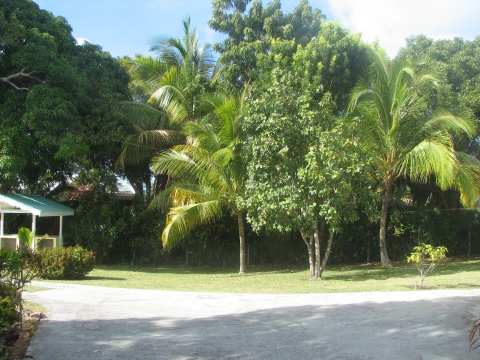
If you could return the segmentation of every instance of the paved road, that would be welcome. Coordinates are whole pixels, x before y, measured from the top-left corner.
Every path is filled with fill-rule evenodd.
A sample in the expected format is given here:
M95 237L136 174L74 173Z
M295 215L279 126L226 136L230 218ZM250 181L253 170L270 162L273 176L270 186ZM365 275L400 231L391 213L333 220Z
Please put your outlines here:
M480 290L462 291L419 291L401 292L293 295L264 295L174 292L167 291L118 289L41 282L33 285L49 287L46 291L24 293L26 299L43 304L48 309L47 318L42 320L27 352L37 360L144 359L190 360L225 359L296 359L359 360L374 359L403 360L480 359L480 351L468 353L468 332L473 320L480 317Z

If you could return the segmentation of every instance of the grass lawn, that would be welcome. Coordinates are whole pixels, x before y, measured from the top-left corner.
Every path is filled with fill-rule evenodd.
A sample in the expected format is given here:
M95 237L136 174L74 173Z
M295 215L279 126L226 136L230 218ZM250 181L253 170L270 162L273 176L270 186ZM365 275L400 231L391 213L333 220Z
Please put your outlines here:
M70 283L110 287L205 292L254 293L316 293L339 292L400 291L411 290L419 280L418 270L411 264L403 263L398 263L391 269L383 268L377 264L346 266L335 266L327 267L322 280L316 281L308 281L308 271L304 268L288 268L249 267L247 275L239 275L236 269L189 268L175 267L138 267L122 265L98 265L84 280L64 281ZM436 289L469 289L480 288L480 258L473 259L452 259L438 264L436 269L424 280L424 287Z

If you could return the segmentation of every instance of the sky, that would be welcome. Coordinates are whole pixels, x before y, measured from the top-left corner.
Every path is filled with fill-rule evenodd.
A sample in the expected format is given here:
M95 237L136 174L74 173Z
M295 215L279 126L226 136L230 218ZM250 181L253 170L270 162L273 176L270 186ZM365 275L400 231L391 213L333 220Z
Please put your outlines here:
M183 35L182 20L190 16L192 26L196 28L200 42L212 44L221 40L223 36L208 28L208 21L211 16L212 0L33 0L43 9L49 11L55 15L65 17L73 29L73 35L79 43L85 40L98 45L115 57L128 56L132 57L136 54L148 55L149 43L154 37L160 35L178 37ZM361 33L364 40L368 42L378 41L390 57L394 57L400 48L405 45L405 37L422 34L434 39L450 39L457 36L471 41L480 35L480 23L477 18L480 11L480 1L476 0L308 0L311 6L319 9L326 15L327 21L337 21L353 33ZM281 0L283 13L291 12L300 0ZM265 6L271 0L262 0Z

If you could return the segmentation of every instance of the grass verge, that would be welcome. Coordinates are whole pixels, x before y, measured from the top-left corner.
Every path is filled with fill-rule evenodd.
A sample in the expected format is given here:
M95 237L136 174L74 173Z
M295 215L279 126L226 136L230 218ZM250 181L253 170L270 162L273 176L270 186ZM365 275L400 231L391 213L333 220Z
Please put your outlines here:
M109 287L141 289L155 289L181 291L209 292L250 293L268 293L272 294L354 292L389 291L399 291L412 290L418 280L418 271L413 265L405 263L397 263L392 269L384 268L377 264L346 266L328 266L321 281L308 281L308 270L296 268L282 269L267 267L248 267L248 274L242 275L236 273L237 269L190 268L172 267L140 267L121 265L98 265L84 280L64 281L70 283ZM426 278L424 285L431 289L469 289L480 288L480 258L473 259L451 259L438 264L437 268Z

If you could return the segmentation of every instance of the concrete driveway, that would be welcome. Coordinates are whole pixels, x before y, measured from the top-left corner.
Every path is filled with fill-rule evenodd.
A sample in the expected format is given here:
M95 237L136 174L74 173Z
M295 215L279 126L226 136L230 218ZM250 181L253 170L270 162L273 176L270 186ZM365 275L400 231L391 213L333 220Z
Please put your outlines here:
M37 360L144 359L166 359L170 360L191 359L330 359L359 360L372 359L405 360L480 359L480 351L469 352L469 329L474 319L480 318L480 290L458 291L420 291L398 292L291 295L265 295L173 292L169 291L121 289L34 282L34 286L45 286L50 290L23 294L25 299L43 304L48 309L47 318L42 320L27 352Z

